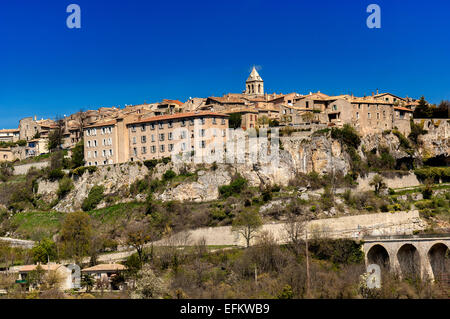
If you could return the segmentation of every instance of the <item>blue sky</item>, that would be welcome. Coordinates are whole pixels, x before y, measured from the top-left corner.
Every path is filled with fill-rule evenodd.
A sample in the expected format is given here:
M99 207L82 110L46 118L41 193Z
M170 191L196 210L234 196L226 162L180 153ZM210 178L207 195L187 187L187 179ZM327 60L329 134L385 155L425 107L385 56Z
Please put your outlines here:
M241 92L252 65L257 65L264 80L266 91L279 93L320 91L329 94L343 94L352 92L356 95L370 94L377 89L404 96L419 97L423 94L430 102L437 103L450 97L450 0L369 0L286 0L269 1L257 0L198 1L90 0L17 0L0 2L0 128L17 127L19 119L26 116L53 117L103 106L121 106L146 102L155 102L165 98L184 100L190 97L218 96L230 92ZM78 30L66 28L66 8L71 2L81 6L82 28ZM368 29L366 7L372 3L381 5L382 29Z

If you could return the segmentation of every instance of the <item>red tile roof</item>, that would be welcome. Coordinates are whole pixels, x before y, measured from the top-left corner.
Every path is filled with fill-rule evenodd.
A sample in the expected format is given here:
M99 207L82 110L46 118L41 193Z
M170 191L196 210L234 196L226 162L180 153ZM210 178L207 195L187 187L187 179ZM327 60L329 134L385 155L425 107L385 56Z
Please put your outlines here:
M413 112L414 111L410 109L405 107L394 107L395 110L400 110L409 112Z
M117 122L116 120L113 120L109 121L96 123L92 125L87 126L84 128L93 128L97 127L110 126L116 124Z
M186 118L194 117L213 116L224 117L228 117L228 115L222 113L212 112L200 112L196 113L193 112L189 113L179 113L171 115L163 115L150 117L141 119L136 121L132 121L126 124L134 124L152 122L166 120L170 120Z
M176 104L180 106L181 106L185 103L180 102L182 101L177 100L163 99L162 104L167 103L172 104Z

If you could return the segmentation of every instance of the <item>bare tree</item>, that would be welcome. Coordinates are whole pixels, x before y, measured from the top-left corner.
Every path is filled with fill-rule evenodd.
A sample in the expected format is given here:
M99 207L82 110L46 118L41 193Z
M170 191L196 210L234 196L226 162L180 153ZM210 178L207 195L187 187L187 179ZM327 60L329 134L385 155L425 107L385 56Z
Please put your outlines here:
M240 234L245 238L246 242L247 248L250 246L250 242L256 235L259 230L262 226L262 221L260 217L258 212L254 211L244 210L234 219L232 227L232 231L234 231Z

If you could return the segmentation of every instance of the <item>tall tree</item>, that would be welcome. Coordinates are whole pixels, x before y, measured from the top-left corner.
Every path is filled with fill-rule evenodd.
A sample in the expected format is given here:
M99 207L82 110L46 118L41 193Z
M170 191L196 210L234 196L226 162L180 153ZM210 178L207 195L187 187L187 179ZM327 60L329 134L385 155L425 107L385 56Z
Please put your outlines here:
M60 242L59 240L64 255L68 258L74 259L76 263L79 263L83 257L88 255L91 251L93 233L91 220L89 215L84 212L74 212L67 215L62 225L61 231Z
M31 252L33 257L33 261L36 263L48 263L49 261L53 261L57 259L57 249L56 245L52 240L48 238L44 238L32 248Z
M259 230L262 226L262 221L258 212L253 210L244 210L238 214L238 215L233 221L232 227L232 231L236 231L244 237L246 241L247 249L250 245L250 242L256 235Z
M84 142L82 139L81 141L77 143L75 147L72 149L72 153L71 164L72 168L77 168L83 166L84 166L85 162L84 155Z
M425 96L422 96L417 107L415 109L413 113L414 118L429 118L431 117L433 112L431 108L429 106L424 97Z
M55 121L56 124L54 128L50 131L48 139L48 149L51 153L52 152L59 150L62 148L63 141L63 137L65 125L64 119L57 117Z
M126 234L126 243L136 249L141 265L145 260L144 251L144 247L146 243L150 242L153 238L153 233L150 224L144 221L142 222L136 222L130 223L127 229Z

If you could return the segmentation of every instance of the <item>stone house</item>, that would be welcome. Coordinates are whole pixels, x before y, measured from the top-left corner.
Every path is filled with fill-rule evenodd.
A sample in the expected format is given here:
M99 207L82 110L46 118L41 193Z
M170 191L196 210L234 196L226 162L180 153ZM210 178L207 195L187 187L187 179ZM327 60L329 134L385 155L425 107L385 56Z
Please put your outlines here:
M98 282L102 280L106 280L110 283L108 289L117 290L121 290L125 287L125 283L118 287L111 285L113 278L123 272L127 270L127 267L121 264L99 264L92 267L82 269L81 273L84 275L88 275L92 276L94 280Z

